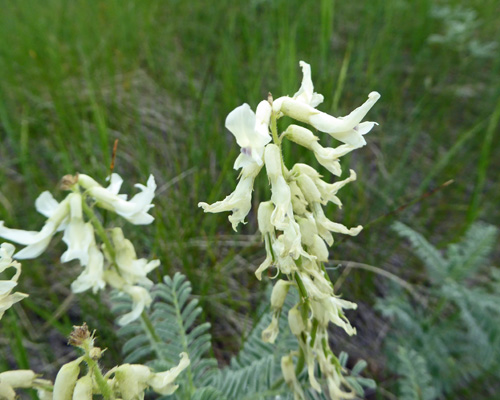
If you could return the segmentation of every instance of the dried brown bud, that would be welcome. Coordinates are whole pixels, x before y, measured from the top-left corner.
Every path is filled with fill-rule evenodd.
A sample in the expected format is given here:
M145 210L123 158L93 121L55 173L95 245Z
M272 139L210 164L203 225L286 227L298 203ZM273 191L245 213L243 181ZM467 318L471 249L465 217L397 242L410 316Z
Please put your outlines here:
M267 99L271 106L273 105L273 97L271 93L269 91L268 96L268 98Z
M69 174L64 176L61 180L60 188L63 190L71 190L72 188L78 181L79 174L77 172L74 176Z
M84 341L90 338L90 333L88 327L85 322L84 322L82 326L73 326L73 330L70 335L69 337L68 344L71 345L78 347L81 347Z

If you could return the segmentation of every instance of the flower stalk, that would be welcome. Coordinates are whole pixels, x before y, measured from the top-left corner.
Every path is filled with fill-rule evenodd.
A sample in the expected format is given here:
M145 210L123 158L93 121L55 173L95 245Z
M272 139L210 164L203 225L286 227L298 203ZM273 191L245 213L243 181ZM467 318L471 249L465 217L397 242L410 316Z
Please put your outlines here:
M243 222L251 207L252 187L239 190L241 182L253 182L264 161L272 192L270 201L260 203L258 211L259 230L265 243L266 258L256 271L256 277L260 280L265 269L276 268L278 280L271 299L272 322L262 333L263 340L272 343L278 338L279 332L278 320L282 305L277 306L272 303L276 288L286 282L299 292L299 302L289 312L288 318L290 329L297 339L299 348L282 359L282 369L285 382L290 386L296 399L303 398L303 391L296 377L307 366L309 384L320 393L326 386L332 399L353 397L354 391L344 377L337 358L330 349L328 342L328 325L332 323L342 328L350 335L357 333L345 315L343 310L356 308L356 304L336 297L334 287L323 265L328 259L328 246L333 244L333 232L355 236L362 230L361 226L350 228L327 218L322 208L330 202L343 206L336 193L345 185L357 178L353 170L347 179L333 183L324 182L319 172L309 165L298 163L289 170L285 164L282 152L282 140L287 139L313 152L319 164L338 177L342 173L340 158L367 143L364 137L377 123L361 121L381 96L375 92L370 93L366 102L345 117L334 117L315 109L323 100L323 96L314 91L309 64L300 61L303 77L301 87L292 97L286 96L273 99L271 95L257 107L257 114L253 114L246 104L232 111L226 120L226 126L235 137L241 148L241 153L234 165L235 170L242 168L241 177L235 192L222 201L212 204L198 203L207 212L232 211L230 219L235 230L239 223ZM307 124L341 142L335 149L321 146L318 138L307 128L292 124L280 135L276 121L283 115ZM318 367L322 378L320 383L316 374ZM251 181L248 180L248 169L252 170Z

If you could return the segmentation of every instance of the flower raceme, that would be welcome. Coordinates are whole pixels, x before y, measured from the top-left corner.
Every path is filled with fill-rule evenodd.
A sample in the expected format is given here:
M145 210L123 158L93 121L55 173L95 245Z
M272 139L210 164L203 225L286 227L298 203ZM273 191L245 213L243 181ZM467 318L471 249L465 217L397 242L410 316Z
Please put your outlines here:
M347 380L342 376L337 359L328 347L328 326L330 322L352 335L356 332L342 310L357 308L356 304L337 297L323 263L327 262L329 254L327 245L333 245L333 232L355 236L362 230L361 226L350 228L327 218L322 208L331 202L342 208L342 201L336 196L342 187L356 179L356 173L351 170L348 177L334 183L325 182L319 172L309 165L297 163L289 170L283 160L281 143L287 139L313 152L318 163L335 176L342 176L341 157L367 144L364 137L377 123L361 121L381 96L376 92L371 92L366 102L344 117L334 117L316 109L324 97L314 91L310 66L301 60L303 79L299 90L291 97L285 96L260 102L255 115L246 103L232 111L226 120L226 126L235 137L242 150L234 165L235 169L242 169L236 190L224 199L213 204L199 203L205 212L232 212L229 219L235 230L245 219L251 208L254 181L264 165L271 187L271 199L260 203L258 210L258 226L265 244L266 258L255 272L259 281L264 271L274 267L279 278L271 298L272 322L262 333L263 340L274 344L279 334L278 320L286 294L293 286L298 292L301 300L289 311L289 323L292 333L297 337L299 348L282 359L283 375L297 398L303 398L303 391L295 377L294 358L298 358L297 364L306 366L310 385L317 391L323 390L315 374L318 366L331 398L352 398L354 394ZM292 124L279 136L276 120L285 115L327 134L343 143L334 148L322 146L318 137L308 128Z
M117 173L110 175L110 184L104 188L92 178L84 174L63 177L63 187L71 191L59 204L48 191L43 192L34 203L37 211L48 218L40 232L7 228L0 220L0 237L27 246L13 256L18 259L28 259L35 258L45 251L54 235L63 230L63 240L68 249L60 257L63 263L78 259L84 270L71 286L73 292L78 293L91 289L95 292L104 288L107 284L129 295L133 301L133 311L121 318L120 323L125 324L139 317L144 308L152 302L149 293L144 287L150 288L152 282L145 276L160 264L158 260L148 262L146 259L137 259L134 247L124 236L120 228L113 229L110 233L103 228L93 209L93 205L115 213L136 225L150 224L154 219L148 212L153 207L152 202L156 186L154 176L150 176L146 185L136 184L140 191L128 201L126 195L119 193L123 180ZM102 246L96 243L96 233L102 241Z

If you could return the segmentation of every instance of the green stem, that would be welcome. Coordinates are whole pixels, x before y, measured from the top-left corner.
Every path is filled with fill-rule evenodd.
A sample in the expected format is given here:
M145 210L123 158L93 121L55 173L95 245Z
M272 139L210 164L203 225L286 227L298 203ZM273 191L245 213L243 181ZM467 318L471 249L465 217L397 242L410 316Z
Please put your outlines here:
M313 318L311 334L311 347L314 347L314 345L318 329L319 323L319 321L315 318Z
M113 400L113 393L111 389L104 378L100 369L96 361L91 358L86 351L87 354L84 357L84 361L87 363L88 367L96 382L102 395L105 400Z
M96 232L104 244L106 248L114 263L115 261L116 253L109 239L103 226L90 206L86 202L84 198L82 201L83 210L87 216L94 227Z
M270 126L272 134L274 144L276 144L281 150L281 142L278 135L277 120L276 113L273 111L271 114Z

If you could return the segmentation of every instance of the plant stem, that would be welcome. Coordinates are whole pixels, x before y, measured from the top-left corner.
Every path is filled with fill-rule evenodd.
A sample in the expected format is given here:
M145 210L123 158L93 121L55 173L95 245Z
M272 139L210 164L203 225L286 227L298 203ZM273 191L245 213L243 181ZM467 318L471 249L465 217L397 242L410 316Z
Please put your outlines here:
M86 202L84 197L82 201L83 210L93 225L98 235L103 242L105 246L107 251L111 257L114 264L115 262L116 253L109 239L103 226L95 214L92 209Z
M97 362L90 357L89 353L90 349L89 346L85 346L85 351L84 360L86 363L92 376L94 377L97 384L102 395L105 400L109 400L113 399L113 394L111 389L104 378L100 369Z

